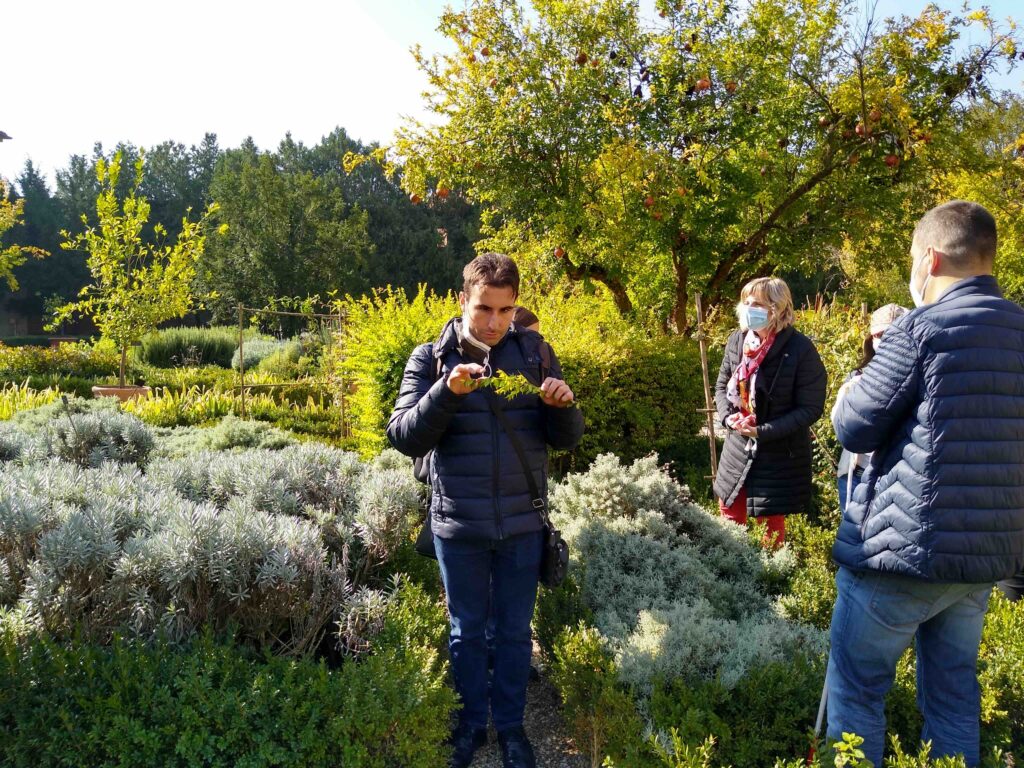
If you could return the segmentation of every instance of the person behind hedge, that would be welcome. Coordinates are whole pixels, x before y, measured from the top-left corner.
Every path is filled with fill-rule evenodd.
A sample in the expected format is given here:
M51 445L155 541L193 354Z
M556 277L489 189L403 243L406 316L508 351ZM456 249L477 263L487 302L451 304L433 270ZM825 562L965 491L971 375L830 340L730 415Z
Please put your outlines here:
M811 427L824 410L827 375L813 342L794 328L794 308L788 284L778 278L757 278L744 286L736 309L741 327L729 337L716 385L716 408L721 423L729 428L714 484L722 515L742 525L749 517L767 525L769 539L780 547L785 538L785 515L804 510L812 495Z
M516 450L492 410L491 399L497 397L515 428L541 493L546 491L547 446L563 450L574 448L583 434L583 421L554 353L541 357L541 336L511 323L520 284L517 265L506 256L488 252L466 265L460 303L464 314L448 323L435 343L418 346L409 359L386 433L393 447L410 456L422 456L433 449L430 467L432 528L450 617L449 648L456 689L463 705L453 734L451 766L468 767L476 750L485 743L489 712L493 720L506 768L529 768L535 765L534 754L522 726L532 649L531 623L538 583L543 541L542 523ZM498 370L523 374L541 386L540 395L522 395L509 402L478 386L478 377ZM490 695L485 635L492 585L495 617L495 665ZM550 370L541 370L543 358L550 360Z
M931 741L933 757L963 753L968 766L978 766L980 701L976 659L992 583L1021 571L1024 560L1024 310L1003 298L993 273L997 242L996 224L990 213L976 202L952 201L926 212L915 228L911 244L910 291L917 308L894 322L885 333L873 360L847 385L832 419L843 448L873 455L842 519L832 553L838 568L828 673L828 736L831 741L850 731L862 736L866 758L881 766L885 737L884 701L902 653L916 639L918 703L925 720L921 739Z
M873 359L876 347L889 325L908 311L905 307L892 303L884 306L873 312L870 318L869 332L863 341L862 356L856 367L847 380L860 375L864 367ZM844 512L848 499L859 482L870 458L870 454L855 454L843 448L837 470L837 483L840 511Z

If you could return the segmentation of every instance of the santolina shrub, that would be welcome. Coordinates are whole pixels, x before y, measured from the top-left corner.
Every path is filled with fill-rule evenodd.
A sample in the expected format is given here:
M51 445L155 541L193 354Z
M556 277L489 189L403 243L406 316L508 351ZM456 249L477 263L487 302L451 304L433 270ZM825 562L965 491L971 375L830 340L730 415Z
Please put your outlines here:
M82 636L103 641L119 631L184 639L206 626L221 631L233 624L252 641L292 653L314 650L330 632L344 651L365 649L380 624L377 618L388 601L385 563L408 542L422 492L409 470L362 464L354 454L312 444L238 453L202 452L178 460L156 459L141 473L138 446L153 446L147 427L109 404L78 404L70 417L47 405L48 414L25 413L20 420L26 431L6 427L0 445L7 460L0 475L0 573L4 606L17 609L18 622L57 637ZM124 441L124 420L143 438Z
M553 517L570 544L573 558L568 596L559 591L543 594L537 611L542 640L553 662L553 674L580 742L590 745L595 766L607 755L623 765L655 764L653 746L635 736L649 726L661 731L688 724L685 738L701 741L725 721L715 711L726 700L757 701L749 681L774 665L789 671L800 659L807 669L818 669L825 652L825 634L814 628L784 620L774 606L795 564L788 547L771 553L759 547L741 527L710 514L691 501L687 489L674 481L653 456L625 465L613 455L601 455L586 474L571 475L552 490ZM667 686L676 691L696 691L702 706L678 710L665 707ZM728 743L729 754L747 754L766 731L755 729ZM552 637L558 624L573 626L582 618L585 624ZM803 737L789 729L785 732L795 743ZM763 695L759 706L769 708Z

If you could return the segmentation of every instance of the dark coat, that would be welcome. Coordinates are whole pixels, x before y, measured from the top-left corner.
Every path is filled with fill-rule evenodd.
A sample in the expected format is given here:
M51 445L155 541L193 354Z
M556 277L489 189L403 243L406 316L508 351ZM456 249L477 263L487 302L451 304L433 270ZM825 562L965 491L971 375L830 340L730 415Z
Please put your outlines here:
M755 384L755 410L758 426L756 454L748 449L749 439L730 429L726 438L714 485L715 494L728 505L733 503L741 489L747 488L747 516L782 515L804 511L812 495L812 449L810 427L822 415L826 393L827 374L813 343L791 326L779 333L759 368ZM737 329L728 340L716 387L716 404L719 421L724 425L727 418L738 410L727 400L727 388L731 375L740 363L745 332Z
M838 437L845 448L860 453L874 452L841 522L832 555L839 564L856 570L882 571L942 582L983 583L1010 577L1024 566L1024 310L1003 298L993 276L977 276L957 283L936 302L917 309L896 321L886 332L875 356L839 403L832 418Z
M397 401L386 431L392 445L407 456L423 456L433 449L430 471L432 529L441 538L495 540L541 530L542 526L521 463L510 440L491 409L487 398L497 397L490 389L480 389L461 396L451 392L446 383L450 371L464 360L453 321L449 323L436 343L417 346L407 364ZM574 448L583 435L583 419L579 408L547 407L537 395L523 395L501 403L524 448L531 471L543 495L547 492L547 447L566 450ZM515 327L489 353L492 370L523 374L532 382L540 385L542 337L538 333ZM559 362L552 351L549 377L562 378ZM442 362L440 375L435 381L437 358Z

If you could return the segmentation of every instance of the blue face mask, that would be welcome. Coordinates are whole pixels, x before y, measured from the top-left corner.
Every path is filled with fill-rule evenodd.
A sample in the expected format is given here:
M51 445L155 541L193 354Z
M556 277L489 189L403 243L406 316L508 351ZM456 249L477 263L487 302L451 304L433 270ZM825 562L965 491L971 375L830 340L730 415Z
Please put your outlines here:
M741 310L743 323L750 330L757 331L763 329L768 325L769 319L769 313L766 308L753 306L744 305Z

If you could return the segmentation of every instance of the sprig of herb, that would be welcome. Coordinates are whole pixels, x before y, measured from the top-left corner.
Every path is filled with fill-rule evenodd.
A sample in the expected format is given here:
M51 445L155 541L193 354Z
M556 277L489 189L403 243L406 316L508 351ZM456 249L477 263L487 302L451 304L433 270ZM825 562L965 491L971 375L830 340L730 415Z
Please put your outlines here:
M490 387L497 393L510 400L518 396L531 394L543 397L543 393L540 387L533 384L522 374L511 374L498 370L491 377L477 380L477 387ZM575 401L570 404L571 407L579 407Z

